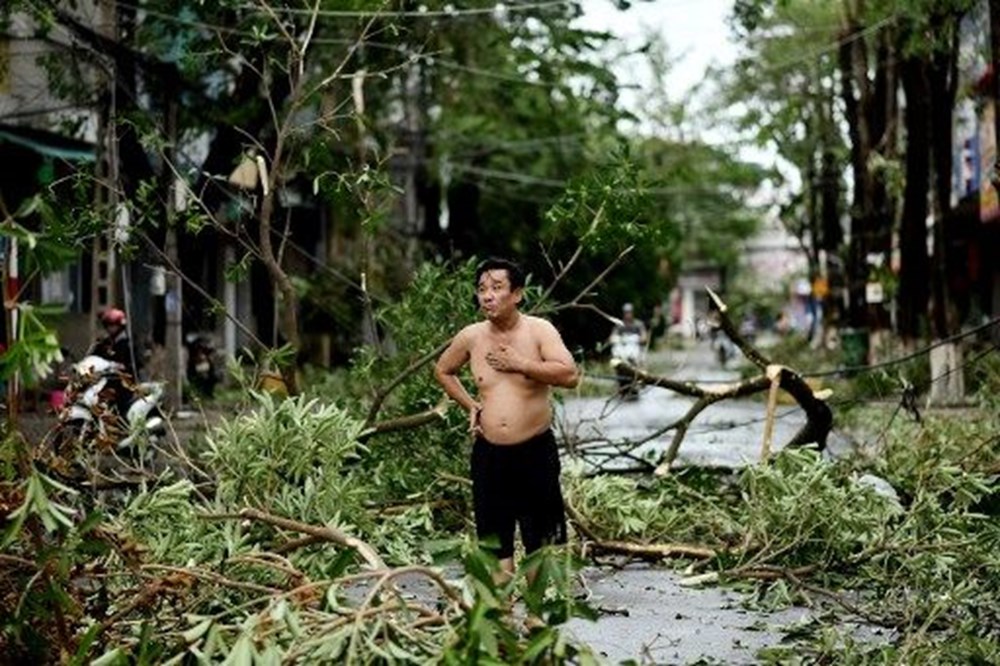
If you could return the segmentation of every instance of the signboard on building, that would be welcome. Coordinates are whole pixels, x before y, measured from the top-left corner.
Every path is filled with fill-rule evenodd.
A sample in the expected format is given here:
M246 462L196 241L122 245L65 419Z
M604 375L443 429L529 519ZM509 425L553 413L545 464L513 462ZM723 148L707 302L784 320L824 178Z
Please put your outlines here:
M5 93L9 92L10 66L10 53L9 40L5 39L0 39L0 93Z
M984 222L994 222L1000 219L1000 197L992 183L997 155L997 145L994 122L995 112L994 102L986 99L981 113L979 127L980 163L980 197L980 219Z
M865 296L866 302L870 304L874 304L883 303L885 299L884 288L880 282L866 282Z

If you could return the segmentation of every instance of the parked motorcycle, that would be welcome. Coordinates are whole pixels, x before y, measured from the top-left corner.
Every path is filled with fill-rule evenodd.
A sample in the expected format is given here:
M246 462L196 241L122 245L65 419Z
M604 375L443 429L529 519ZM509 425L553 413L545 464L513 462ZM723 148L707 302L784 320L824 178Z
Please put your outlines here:
M638 331L619 331L615 330L610 337L612 360L626 363L634 367L638 366L642 360L643 353L642 336ZM638 386L632 377L626 374L616 364L616 371L619 395L626 400L638 400Z
M166 425L160 406L165 387L159 382L133 383L121 364L91 354L72 366L64 403L58 414L58 422L49 431L43 440L41 454L44 463L65 480L96 489L133 484L147 477L153 460L165 437Z

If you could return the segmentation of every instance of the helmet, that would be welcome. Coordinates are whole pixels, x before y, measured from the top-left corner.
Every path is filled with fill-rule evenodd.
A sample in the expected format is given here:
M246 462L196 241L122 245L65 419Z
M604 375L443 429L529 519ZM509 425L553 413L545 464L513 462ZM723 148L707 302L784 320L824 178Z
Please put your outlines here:
M106 326L111 325L115 325L124 326L126 322L126 313L120 309L111 307L105 310L101 313L100 318L101 323Z

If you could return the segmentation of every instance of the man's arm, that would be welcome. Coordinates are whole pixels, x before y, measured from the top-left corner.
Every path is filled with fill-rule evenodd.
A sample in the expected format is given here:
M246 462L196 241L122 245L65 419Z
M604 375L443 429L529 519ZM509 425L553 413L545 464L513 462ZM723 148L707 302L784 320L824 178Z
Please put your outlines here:
M459 379L457 374L470 359L470 337L467 327L458 333L438 359L434 368L434 376L445 392L465 410L471 412L480 408L479 404L473 399Z
M540 383L567 388L575 388L579 382L579 373L572 356L555 327L548 321L538 318L534 323L534 333L540 349L541 361L527 358L506 345L501 345L498 349L487 354L487 361L494 369L504 372L518 372Z

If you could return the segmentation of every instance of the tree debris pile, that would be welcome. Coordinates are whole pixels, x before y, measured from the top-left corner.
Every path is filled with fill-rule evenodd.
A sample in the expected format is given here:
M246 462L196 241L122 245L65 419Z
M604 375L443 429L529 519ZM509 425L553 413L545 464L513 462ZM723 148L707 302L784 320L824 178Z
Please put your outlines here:
M529 559L510 583L494 583L497 561L456 539L454 530L437 527L431 503L424 500L390 513L369 500L380 498L379 483L358 460L366 451L356 438L364 425L339 408L303 397L279 401L259 394L257 410L224 422L210 437L203 463L211 485L180 479L140 493L120 509L110 507L107 515L83 509L90 501L74 489L35 470L22 487L6 486L13 509L5 526L0 584L6 601L1 617L4 653L36 661L123 663L143 660L176 664L186 660L278 663L467 662L520 654L525 661L577 659L581 651L559 635L558 624L587 612L568 592L574 566L567 554L543 553ZM527 612L542 619L547 626L527 632L509 615L516 593ZM432 552L454 563L451 567L432 566Z

